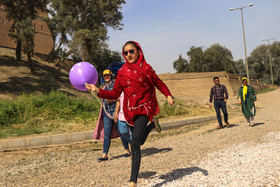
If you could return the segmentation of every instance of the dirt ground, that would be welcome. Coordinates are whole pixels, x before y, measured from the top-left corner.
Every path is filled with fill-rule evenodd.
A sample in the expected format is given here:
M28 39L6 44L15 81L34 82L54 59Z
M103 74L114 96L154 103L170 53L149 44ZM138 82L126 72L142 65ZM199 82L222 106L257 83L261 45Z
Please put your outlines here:
M78 91L73 88L69 81L68 72L64 70L61 70L59 79L55 78L56 71L55 62L47 62L37 57L33 57L33 61L35 69L36 74L32 75L30 72L29 66L26 60L26 55L22 53L22 61L18 63L15 59L15 51L12 49L4 48L0 47L0 100L5 98L9 99L13 98L21 93L31 93L35 92L42 93L49 93L52 89L57 91L57 89L70 95L80 96L81 95L89 95L84 92Z
M172 173L179 170L186 171L186 168L182 168L182 164L191 167L195 167L195 161L205 158L209 153L246 142L252 144L256 144L262 141L262 137L270 132L279 131L280 90L279 88L274 91L264 94L258 95L257 108L257 113L254 127L250 127L246 126L245 119L240 111L235 115L230 115L229 121L232 127L217 130L217 121L199 124L171 130L163 131L160 135L153 133L142 148L142 160L138 182L139 186L145 185L145 180L166 176L170 178L165 180L175 180L181 178L188 173L181 172L180 176L174 176ZM119 139L113 142L109 152L109 161L100 163L96 161L101 155L101 146L89 141L79 144L49 148L33 149L0 153L1 160L0 173L0 186L127 186L130 174L130 169L131 159L121 156L125 153L120 145Z
M192 167L196 161L206 157L209 153L246 142L256 144L263 140L260 138L270 132L279 131L280 89L276 90L265 94L258 95L257 107L256 124L254 127L247 127L243 116L240 110L236 113L236 100L232 98L229 102L228 112L230 113L229 121L232 127L219 130L216 129L217 125L217 120L205 123L191 125L177 129L164 131L160 134L153 132L149 137L142 149L142 160L138 182L139 186L144 186L146 179L150 179L167 176L168 180L175 180L181 178L188 173L184 172L177 176L173 171L186 171L185 165ZM90 141L69 145L50 147L46 147L38 149L29 149L14 151L0 152L1 163L0 168L0 186L127 186L130 174L130 169L131 159L122 156L124 152L119 139L112 142L109 154L109 161L100 163L96 160L101 156L102 150L102 144ZM41 62L36 65L39 70L35 76L30 75L27 65L23 62L18 63L14 62L12 54L0 56L0 79L1 81L0 98L12 98L20 92L27 90L31 92L35 90L44 93L48 92L51 87L55 89L59 89L73 95L82 93L72 89L69 82L67 73L62 73L61 80L58 82L51 77L55 71L54 67ZM164 121L174 120L177 118L164 119ZM213 111L208 114L215 114ZM45 84L49 78L48 84Z

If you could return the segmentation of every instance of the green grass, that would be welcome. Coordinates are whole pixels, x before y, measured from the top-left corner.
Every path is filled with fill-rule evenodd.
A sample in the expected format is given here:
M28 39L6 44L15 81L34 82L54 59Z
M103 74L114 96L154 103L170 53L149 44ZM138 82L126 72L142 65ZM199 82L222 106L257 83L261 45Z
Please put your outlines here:
M184 104L180 101L176 101L174 105L172 106L169 105L167 101L164 104L159 106L160 110L160 113L158 115L159 118L164 118L170 116L182 116L190 113L190 107L188 106L182 105Z
M28 129L28 128L21 129L8 128L0 130L0 138L14 137L18 137L32 134L39 134L51 131L51 129L46 129L32 128Z
M0 100L0 138L16 137L50 132L61 133L72 131L76 131L94 129L99 115L100 105L93 96L91 100L84 97L79 98L66 95L68 94L57 91L52 91L48 94L23 94L17 97L13 100ZM181 101L177 101L173 106L169 106L168 101L159 106L160 110L159 118L167 118L171 116L184 116L193 115L191 112L195 106L195 111L199 111L201 106L199 105L192 106L183 104Z
M262 94L270 92L275 90L277 88L271 88L267 89L264 89L257 92L257 94Z
M23 94L12 101L10 100L0 100L0 138L28 135L31 134L38 134L46 132L55 131L59 129L72 129L75 127L66 124L78 124L79 127L91 127L97 120L99 113L100 105L94 98L90 99L86 99L85 97L79 98L73 97L58 91L51 91L48 95L38 94Z

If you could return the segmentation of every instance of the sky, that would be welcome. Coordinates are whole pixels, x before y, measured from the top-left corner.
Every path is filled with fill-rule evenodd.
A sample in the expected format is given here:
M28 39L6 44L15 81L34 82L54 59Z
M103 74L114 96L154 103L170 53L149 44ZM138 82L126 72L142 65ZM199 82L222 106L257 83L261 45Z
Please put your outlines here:
M184 58L188 60L187 52L193 46L200 47L204 50L217 43L229 49L232 53L234 60L245 59L241 13L240 9L230 11L230 8L240 8L246 6L251 3L255 5L243 9L243 14L247 56L258 46L269 42L261 40L266 39L276 38L275 40L271 40L270 43L274 41L280 41L280 0L126 0L126 4L122 6L123 21L122 19L123 30L117 30L109 29L108 33L109 39L108 43L111 50L117 51L121 51L122 47L126 41L133 40L139 43L144 53L146 61L154 68L157 74L170 73L175 73L173 66L173 62L177 60L180 54Z

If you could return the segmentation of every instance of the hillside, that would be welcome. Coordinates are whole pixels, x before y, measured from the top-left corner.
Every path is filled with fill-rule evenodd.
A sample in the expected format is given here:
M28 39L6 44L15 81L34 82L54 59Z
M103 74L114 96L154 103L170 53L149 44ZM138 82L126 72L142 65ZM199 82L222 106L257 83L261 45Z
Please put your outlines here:
M92 99L92 96L86 92L82 92L73 88L69 81L69 77L68 71L62 70L59 81L55 80L55 76L56 68L53 63L46 62L37 57L33 58L35 66L36 75L32 75L30 72L29 67L24 54L22 55L24 62L16 62L15 57L15 50L0 47L0 98L12 98L24 92L29 93L37 92L42 93L48 93L53 89L63 91L69 95L80 96L84 95ZM235 100L238 90L241 84L241 77L225 72L203 72L199 73L190 73L160 74L159 76L167 85L175 98L184 102L197 101L205 103L208 102L210 89L213 85L213 76L220 76L220 82L226 86L228 90L230 98L234 98L231 100ZM256 91L260 91L262 89L270 87L266 85L260 85L257 80L251 80L251 83L254 87ZM164 96L158 91L157 92L159 103L163 103L165 100ZM68 70L72 67L68 65Z
M30 73L29 66L26 60L26 55L22 54L23 60L22 62L17 62L15 59L15 51L12 49L0 48L0 99L5 98L13 98L21 93L31 93L35 92L42 93L48 93L52 90L59 90L68 94L69 95L79 96L84 95L90 95L86 92L82 92L77 90L73 88L69 81L68 75L68 71L62 70L60 74L60 80L55 80L55 75L56 69L53 63L46 62L36 57L33 58L36 74L35 76Z

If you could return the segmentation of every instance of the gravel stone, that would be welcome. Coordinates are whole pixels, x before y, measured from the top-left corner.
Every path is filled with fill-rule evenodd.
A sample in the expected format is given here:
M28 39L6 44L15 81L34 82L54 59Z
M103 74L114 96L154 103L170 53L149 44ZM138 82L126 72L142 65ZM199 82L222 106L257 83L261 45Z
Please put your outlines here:
M280 88L265 94L258 95L257 110L254 127L248 127L241 111L236 115L230 115L229 121L232 127L218 130L215 129L218 125L216 120L205 123L198 128L189 132L173 135L166 135L172 130L162 131L163 137L157 139L157 133L153 133L153 137L149 137L147 142L142 147L142 158L138 186L227 186L280 186L280 128L279 124L280 120ZM123 157L124 151L121 146L111 146L109 153L109 161L99 163L97 160L101 155L102 150L90 141L81 145L63 146L35 149L30 149L6 152L0 152L1 163L0 168L0 186L122 186L127 186L130 175L131 158ZM182 127L176 131L182 131L187 127Z

